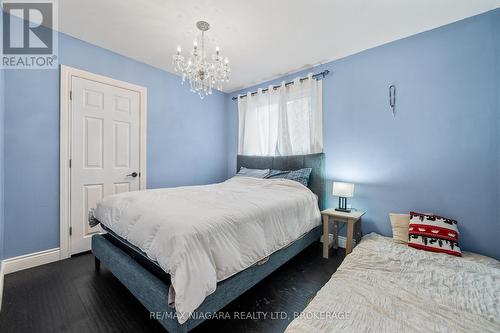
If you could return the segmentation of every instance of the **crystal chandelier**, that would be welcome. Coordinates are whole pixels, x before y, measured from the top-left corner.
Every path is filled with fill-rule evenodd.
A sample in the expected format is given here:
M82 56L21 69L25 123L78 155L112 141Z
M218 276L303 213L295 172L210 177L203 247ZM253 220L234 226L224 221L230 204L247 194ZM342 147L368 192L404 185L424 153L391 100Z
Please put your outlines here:
M207 95L212 94L212 89L217 89L221 90L223 83L229 81L230 71L228 58L222 56L218 47L215 48L215 54L208 58L205 51L205 42L204 33L209 30L210 26L206 21L200 21L195 24L201 32L201 40L194 40L193 50L187 60L181 54L181 47L177 46L177 51L173 58L174 71L182 73L182 83L189 79L190 85L190 90L198 94L202 99ZM201 51L198 46L198 42L201 42Z

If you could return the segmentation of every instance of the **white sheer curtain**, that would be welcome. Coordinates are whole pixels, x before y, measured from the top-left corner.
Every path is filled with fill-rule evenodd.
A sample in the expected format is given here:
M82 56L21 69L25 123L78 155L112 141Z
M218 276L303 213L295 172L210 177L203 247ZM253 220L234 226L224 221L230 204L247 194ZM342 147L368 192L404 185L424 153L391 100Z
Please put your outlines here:
M322 99L322 81L314 79L310 73L307 79L302 81L296 77L293 84L286 86L284 81L277 90L270 85L265 93L260 88L255 95L248 93L244 98L238 98L239 124L239 144L238 153L245 155L259 155L264 156L283 155L297 155L323 152Z

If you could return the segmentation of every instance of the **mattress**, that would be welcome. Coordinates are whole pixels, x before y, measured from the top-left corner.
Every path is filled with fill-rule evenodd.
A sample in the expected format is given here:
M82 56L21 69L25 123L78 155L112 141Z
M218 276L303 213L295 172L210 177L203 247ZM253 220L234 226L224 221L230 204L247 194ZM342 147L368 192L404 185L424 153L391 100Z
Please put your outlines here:
M373 233L364 237L360 243L344 261L329 281L317 294L304 311L297 316L286 329L286 333L327 332L500 332L500 262L494 259L470 253L464 252L462 257L457 257L414 249L404 245L394 243L391 238L385 237Z
M178 315L179 323L183 324L207 296L214 292L218 283L257 263L303 236L320 224L320 215L317 196L308 188L297 182L285 179L260 179L245 177L235 177L222 183L209 185L159 189L125 193L109 196L98 203L93 216L120 237L146 254L148 258L159 265L170 277L171 285L169 295Z
M157 262L153 261L147 257L147 255L138 248L119 236L106 226L102 225L102 228L107 232L102 236L119 248L131 257L167 285L170 285L170 276L159 266Z

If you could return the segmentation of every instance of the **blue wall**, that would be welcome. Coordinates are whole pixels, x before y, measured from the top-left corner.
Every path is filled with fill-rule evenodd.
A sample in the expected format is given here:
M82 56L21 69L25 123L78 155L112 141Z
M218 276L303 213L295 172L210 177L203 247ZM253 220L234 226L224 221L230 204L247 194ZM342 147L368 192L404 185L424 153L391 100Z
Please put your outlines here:
M149 188L183 185L212 183L224 180L226 176L227 142L224 93L217 92L202 101L198 96L190 92L188 86L182 86L179 77L63 34L59 34L59 59L62 64L148 87L148 141L147 152ZM6 70L5 77L6 112L5 121L5 254L6 258L58 247L59 239L59 70Z
M499 258L500 216L499 176L500 172L500 126L499 71L500 10L496 10L430 31L378 47L314 68L311 73L327 69L332 72L324 79L323 94L324 126L324 150L326 154L326 171L329 179L356 183L353 206L368 212L362 226L365 233L373 231L386 235L392 235L387 213L414 210L439 214L458 219L461 233L460 242L463 248ZM237 149L237 103L229 98L256 88L252 87L226 96L229 129L228 176L234 174ZM397 116L393 118L388 106L388 86L393 83L397 84ZM261 85L288 80L308 72L303 71ZM336 205L335 198L329 197L329 205Z
M4 70L0 68L0 268L4 257L4 116L5 112L4 105L5 98L4 87ZM2 23L0 18L0 24ZM0 289L0 294L2 291Z
M500 8L496 12L496 18L494 15L493 18L494 22L496 22L495 32L494 34L496 42L496 60L497 58L496 67L496 73L497 81L496 90L496 94L498 98L497 103L497 122L498 126L497 131L497 139L498 158L497 163L498 169L497 176L500 178ZM496 224L500 224L500 180L499 178L498 184L498 202L497 206L498 210ZM500 231L499 229L497 233L497 238L500 237ZM500 229L500 225L497 227Z

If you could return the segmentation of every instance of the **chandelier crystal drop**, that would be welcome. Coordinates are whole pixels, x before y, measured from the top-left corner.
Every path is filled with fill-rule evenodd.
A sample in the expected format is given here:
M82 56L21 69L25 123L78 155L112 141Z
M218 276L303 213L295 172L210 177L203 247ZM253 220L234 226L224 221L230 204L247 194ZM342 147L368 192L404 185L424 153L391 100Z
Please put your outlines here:
M181 47L177 46L177 51L173 58L173 63L175 71L182 74L182 85L187 80L189 80L191 91L197 93L202 99L206 96L212 94L212 89L222 90L222 84L229 81L230 72L229 61L227 57L223 57L218 46L215 49L215 53L208 58L205 49L205 38L204 33L209 30L210 26L206 21L199 21L196 25L201 32L201 40L194 40L193 49L187 59L181 54ZM198 45L199 41L201 44L201 49Z

